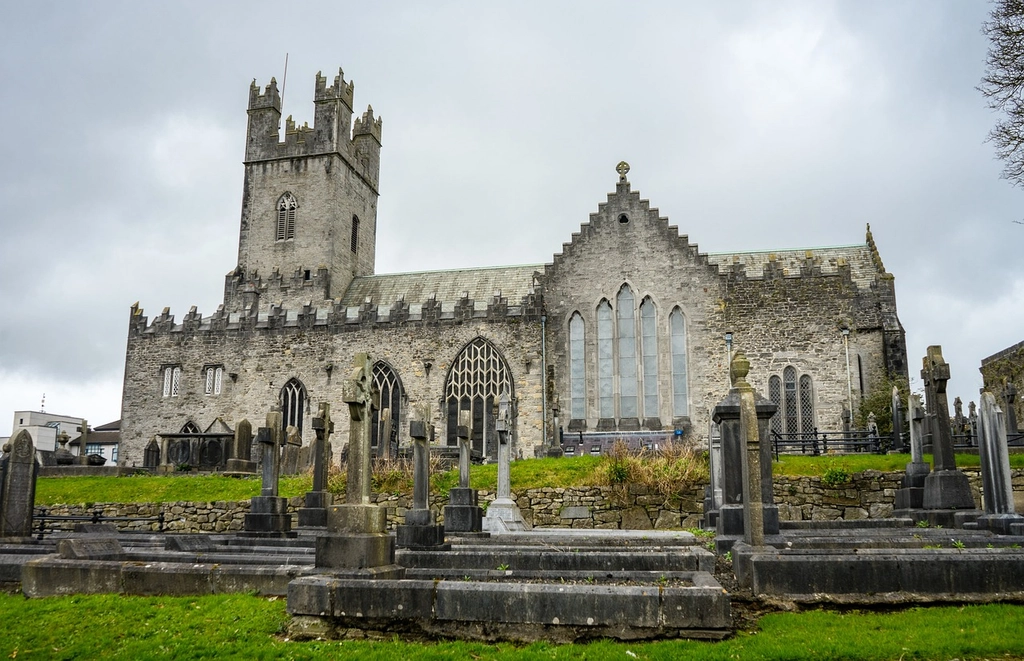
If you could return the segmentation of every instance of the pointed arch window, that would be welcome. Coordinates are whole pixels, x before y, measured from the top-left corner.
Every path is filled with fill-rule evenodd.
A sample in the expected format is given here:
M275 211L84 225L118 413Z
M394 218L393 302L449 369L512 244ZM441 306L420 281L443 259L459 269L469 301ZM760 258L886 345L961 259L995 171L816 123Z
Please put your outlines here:
M303 426L303 420L307 396L305 387L298 379L292 378L285 384L280 393L283 423L283 427L294 426L301 437Z
M183 426L180 431L181 434L200 434L201 432L198 426L192 421L188 421Z
M206 395L219 395L222 389L223 375L223 366L207 366L205 369L205 386L204 391Z
M295 197L289 192L285 192L279 199L277 203L277 215L276 240L279 241L294 239L297 203Z
M778 408L769 423L772 432L790 435L813 435L815 430L815 413L812 377L806 373L797 377L797 369L788 365L783 371L781 380L777 374L770 377L768 383L768 397Z
M783 408L782 397L782 384L781 379L776 375L769 377L768 388L768 393L770 401L778 407L770 420L770 430L777 434L781 434L783 430L782 427L782 412Z
M586 404L585 400L586 384L585 349L584 321L581 315L577 312L572 315L569 324L570 404L570 419L581 420L586 418Z
M470 410L472 419L471 440L473 449L488 457L497 457L497 435L495 431L495 409L501 393L507 389L514 402L514 390L510 370L502 354L486 339L479 337L472 341L456 356L446 380L445 395L447 414L447 445L457 445L458 410Z
M673 416L678 417L688 416L688 386L687 343L685 318L681 310L677 306L670 315L671 350L673 400Z
M614 351L613 347L614 325L612 309L610 303L604 299L599 305L597 311L597 340L598 392L599 414L600 418L611 419L615 417L614 396Z
M618 342L619 412L620 418L636 418L638 414L638 396L636 334L634 303L635 299L629 285L623 285L616 298Z
M387 362L379 361L372 366L373 382L379 393L379 408L373 411L371 430L371 444L377 451L377 456L387 455L393 458L397 455L401 409L403 394L402 383L394 369ZM387 411L391 421L389 434L387 428L385 411ZM387 453L384 452L384 444L389 444Z
M645 297L640 306L641 358L643 393L643 411L645 418L659 418L658 374L657 317L656 307L650 297Z

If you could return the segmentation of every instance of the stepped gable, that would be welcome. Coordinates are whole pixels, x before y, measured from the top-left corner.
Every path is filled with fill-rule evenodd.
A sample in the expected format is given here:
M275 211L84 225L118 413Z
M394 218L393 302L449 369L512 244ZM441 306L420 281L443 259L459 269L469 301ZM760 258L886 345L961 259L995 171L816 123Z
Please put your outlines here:
M628 217L627 222L636 223L644 222L657 230L668 244L687 257L695 264L707 267L711 274L717 275L719 271L709 264L707 255L700 252L697 244L690 243L687 235L679 233L678 226L669 224L668 218L661 216L658 208L651 208L649 200L640 198L640 192L632 190L626 175L629 169L628 164L622 161L617 168L620 174L615 192L608 194L606 202L599 204L597 212L590 214L589 221L581 224L580 231L573 233L569 242L563 243L561 252L554 254L552 261L545 266L545 279L549 278L564 265L567 260L578 255L595 234L607 227L619 223L623 213Z

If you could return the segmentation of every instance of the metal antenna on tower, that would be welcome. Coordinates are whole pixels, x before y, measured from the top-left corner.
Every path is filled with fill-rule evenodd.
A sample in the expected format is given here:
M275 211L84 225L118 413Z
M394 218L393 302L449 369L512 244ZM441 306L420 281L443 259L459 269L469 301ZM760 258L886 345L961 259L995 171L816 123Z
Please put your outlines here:
M41 407L40 411L45 413L45 393L43 393L41 401Z
M288 55L287 51L284 66L284 72L282 81L281 94L281 116L284 117L284 105L287 79L288 59ZM278 128L280 131L280 124Z

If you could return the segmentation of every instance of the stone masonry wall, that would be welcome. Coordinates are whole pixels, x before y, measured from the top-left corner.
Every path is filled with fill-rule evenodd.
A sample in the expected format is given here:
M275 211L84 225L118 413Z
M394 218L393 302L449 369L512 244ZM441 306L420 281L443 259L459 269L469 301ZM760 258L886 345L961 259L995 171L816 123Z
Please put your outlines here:
M676 496L666 497L635 485L628 487L602 487L538 488L512 494L528 523L543 528L666 529L698 527L703 513L703 486L693 487ZM826 488L817 477L775 477L775 497L782 520L821 520L883 518L892 516L894 496L903 473L868 470L853 474L850 481L836 488ZM241 530L250 502L242 501L148 503L131 504L97 503L87 508L82 505L55 505L44 508L49 515L91 515L95 513L111 517L154 517L163 511L166 531L182 533L222 533ZM389 529L403 522L405 513L411 505L411 495L377 494L374 501L387 509ZM1013 487L1018 511L1024 511L1024 469L1012 470ZM152 521L117 522L121 530L156 531L160 525ZM976 503L980 504L980 471L967 471ZM442 523L446 499L432 499L432 505ZM302 497L289 498L288 512L294 513L303 503ZM480 491L481 505L493 500L496 493Z

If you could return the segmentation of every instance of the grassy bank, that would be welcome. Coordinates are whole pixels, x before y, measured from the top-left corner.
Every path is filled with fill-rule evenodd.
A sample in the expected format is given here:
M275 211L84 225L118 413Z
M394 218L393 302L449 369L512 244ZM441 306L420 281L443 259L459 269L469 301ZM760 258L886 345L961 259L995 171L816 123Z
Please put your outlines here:
M816 611L772 614L761 619L756 629L719 643L676 641L615 643L606 641L580 645L533 644L524 646L459 642L409 643L393 638L381 641L290 642L281 634L287 619L284 601L245 595L223 595L200 597L127 597L116 595L81 596L28 600L18 595L0 595L0 621L4 621L4 634L0 639L0 653L4 658L33 659L115 658L136 659L163 657L186 659L216 658L277 659L541 659L712 659L934 659L1024 656L1024 638L1018 634L1024 622L1024 606L1012 605L918 608L893 613Z

